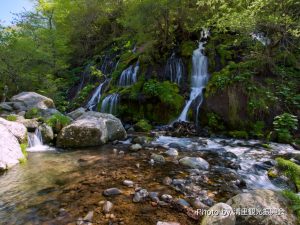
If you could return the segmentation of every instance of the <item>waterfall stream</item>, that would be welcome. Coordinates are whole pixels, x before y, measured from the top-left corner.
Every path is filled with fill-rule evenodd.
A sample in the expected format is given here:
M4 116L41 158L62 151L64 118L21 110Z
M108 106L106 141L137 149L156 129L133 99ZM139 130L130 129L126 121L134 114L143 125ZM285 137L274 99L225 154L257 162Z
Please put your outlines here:
M123 87L126 86L130 86L135 83L137 82L137 75L139 68L139 62L138 60L136 64L133 68L133 65L129 66L128 68L123 71L120 77L118 85Z
M103 83L100 84L94 92L91 98L88 102L86 106L86 108L90 110L91 111L95 111L97 108L98 103L100 102L102 93L104 86L105 85L110 81L110 79L106 79Z
M192 103L196 101L197 108L196 109L196 125L198 121L198 119L199 109L203 101L203 90L208 81L209 76L208 71L208 60L206 56L205 56L203 52L205 48L204 47L205 42L199 42L199 46L198 49L194 50L192 59L193 63L192 71L191 88L190 97L183 110L178 119L178 121L187 121L187 118L188 112L192 104Z
M115 93L110 95L109 95L103 100L101 108L101 112L105 113L116 114L117 110L117 106L119 101L119 94Z
M46 151L50 150L54 150L54 149L49 147L48 145L44 145L43 142L42 134L39 128L36 128L35 132L33 133L28 133L28 147L27 151L29 152Z
M181 58L176 57L175 53L174 52L168 60L167 63L165 70L166 75L170 80L170 81L178 84L179 85L181 83L184 71L184 66L183 62Z

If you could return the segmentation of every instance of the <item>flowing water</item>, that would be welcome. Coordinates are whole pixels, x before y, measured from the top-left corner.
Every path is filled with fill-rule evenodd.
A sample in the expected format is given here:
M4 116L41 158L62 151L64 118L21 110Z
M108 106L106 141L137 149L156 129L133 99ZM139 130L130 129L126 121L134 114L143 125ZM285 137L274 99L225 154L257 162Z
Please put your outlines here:
M91 98L88 102L86 106L86 108L90 110L90 111L94 111L97 110L97 106L101 99L101 94L102 96L103 89L105 86L110 80L108 79L107 78L104 82L99 85L93 94Z
M114 116L117 112L117 108L119 100L119 95L118 93L114 93L114 94L109 95L102 101L101 112L106 113L114 114Z
M192 69L191 88L190 97L178 119L178 121L187 121L188 117L188 112L193 102L197 103L196 104L196 125L198 121L198 119L199 109L203 101L203 90L205 87L207 83L209 78L208 69L208 60L206 56L204 54L204 46L205 42L200 42L199 45L198 49L194 50L192 59L193 63Z
M37 128L34 133L29 133L28 136L28 146L27 151L30 152L48 151L50 151L54 150L54 149L48 146L43 144L43 140L42 136L41 131Z
M225 202L231 197L239 193L253 189L261 188L279 190L289 187L282 181L270 180L267 175L267 169L273 166L274 157L289 154L300 154L289 145L271 143L267 150L262 143L254 140L246 141L232 139L204 138L178 138L163 136L159 136L149 144L153 150L145 149L135 153L127 151L130 141L123 142L117 145L106 145L92 149L83 149L75 151L56 151L40 153L29 153L28 162L14 167L0 176L0 220L2 225L25 224L74 224L79 217L84 217L90 210L94 211L94 221L100 224L107 224L118 221L122 221L126 224L136 224L141 225L154 224L158 221L177 221L186 225L199 223L191 219L186 215L168 207L154 207L148 202L142 203L132 203L132 197L133 189L123 186L122 182L126 179L132 180L139 186L145 188L149 191L170 194L174 197L186 198L189 202L200 196L203 201L210 205L220 201ZM103 190L116 186L124 192L122 196L107 198L115 204L112 212L117 216L114 220L107 219L103 213L99 202L108 199L102 195ZM209 171L191 170L176 163L177 159L184 156L202 157L210 163ZM166 164L149 163L150 153L162 154L171 147L179 150L178 158L166 157ZM167 176L183 184L167 186L161 181ZM247 185L241 185L239 180L244 180ZM120 151L125 151L121 155ZM65 212L63 217L61 212Z
M126 69L123 71L120 77L118 85L123 87L130 86L137 82L137 75L139 68L139 62L138 60L135 66L131 65Z
M176 57L175 53L173 53L169 59L168 59L165 70L166 75L171 81L172 82L176 83L179 85L181 84L184 72L184 66L183 62L181 58Z

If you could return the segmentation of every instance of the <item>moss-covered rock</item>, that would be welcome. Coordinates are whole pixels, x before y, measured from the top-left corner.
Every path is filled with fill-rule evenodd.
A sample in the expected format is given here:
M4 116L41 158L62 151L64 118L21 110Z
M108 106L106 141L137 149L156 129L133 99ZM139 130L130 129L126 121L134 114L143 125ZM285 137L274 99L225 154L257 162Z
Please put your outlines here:
M143 119L139 121L134 125L134 128L136 131L147 132L151 130L152 128L152 127L147 120Z

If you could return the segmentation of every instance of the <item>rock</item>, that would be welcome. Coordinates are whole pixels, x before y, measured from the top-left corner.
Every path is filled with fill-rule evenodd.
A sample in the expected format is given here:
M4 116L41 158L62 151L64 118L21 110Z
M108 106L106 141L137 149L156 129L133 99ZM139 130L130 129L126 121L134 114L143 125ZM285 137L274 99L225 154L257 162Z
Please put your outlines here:
M169 156L178 156L178 151L176 149L172 148L169 149L169 150L164 153L167 154Z
M129 180L124 180L123 183L124 185L129 187L133 187L134 183L133 181Z
M181 159L180 158L179 163L182 165L190 167L196 169L208 170L209 168L209 163L205 160L199 157L185 157Z
M21 112L25 111L26 113L27 109L26 105L22 102L12 102L12 105L13 109L17 111L17 112Z
M93 211L89 211L88 214L83 218L85 219L79 218L77 221L77 225L92 225L92 221L93 219L94 213Z
M133 202L136 202L134 203L145 201L146 199L149 195L148 191L146 189L142 189L136 192L135 193L134 197L133 198Z
M12 97L11 101L14 102L19 102L23 103L27 110L24 111L26 111L32 108L45 109L51 108L55 108L55 106L53 100L42 95L38 94L34 92L23 92L19 94ZM23 111L25 110L20 110L20 109L18 110Z
M160 163L165 163L165 159L162 155L156 154L151 154L151 160L152 158L155 162Z
M126 138L127 134L120 120L112 115L96 112L87 112L69 125L63 128L59 134L57 140L57 146L60 147L71 147L69 148L96 146L101 145L107 143L108 141L112 141Z
M63 114L56 109L54 108L51 108L47 109L43 109L39 110L39 116L43 118L45 120L47 120L52 117L52 116L56 114L63 115Z
M20 144L21 143L27 143L27 131L26 127L22 124L18 122L14 122L6 120L2 118L0 118L0 124L4 126L16 137Z
M180 223L174 222L164 222L158 221L156 225L180 225Z
M132 143L137 144L143 145L144 144L148 142L147 139L147 137L143 136L136 136L138 137L134 137L132 141Z
M52 142L54 138L54 133L52 127L51 127L46 124L41 124L43 125L39 126L39 130L41 131L42 138L45 144L48 144Z
M0 171L5 170L19 163L19 160L23 159L24 157L17 139L4 125L0 124Z
M130 146L130 150L133 151L138 151L142 149L142 146L139 144L134 144Z
M26 119L22 117L18 117L17 120L17 122L21 123L26 127L29 132L36 132L34 131L38 128L39 124L37 120L38 119Z
M132 127L131 127L126 131L131 132L135 132L135 129Z
M108 188L110 189L106 189L103 193L104 196L113 196L122 194L122 191L117 188Z
M289 207L289 201L280 194L282 193L269 190L263 189L259 189L246 193L238 194L227 201L227 204L231 206L233 209L254 208L260 210L269 208L276 209L280 209L284 210L278 213L279 214L274 213L273 215L260 215L256 213L253 213L254 215L247 213L247 215L242 215L242 213L236 215L236 220L237 224L251 225L254 224L263 224L274 225L281 224L290 225L297 224L295 216L292 211Z
M85 109L81 107L82 108L79 108L67 114L67 116L71 117L74 121L75 120L84 114L86 111Z
M227 225L235 225L236 221L236 217L232 208L228 205L224 203L217 203L217 204L208 209L208 214L204 215L203 219L202 220L201 225L214 225L218 224Z
M105 201L104 205L103 206L103 211L104 213L108 213L112 210L113 206L113 205L114 204L109 201Z
M201 202L199 198L197 198L192 202L192 206L197 209L208 209L209 207L203 203Z
M165 177L163 180L163 184L168 186L171 185L172 181L173 180L169 177Z
M172 196L167 194L163 194L161 197L162 200L168 203L172 201L173 197Z
M11 112L13 111L12 105L11 107L8 103L4 102L2 103L0 103L0 111L4 111Z
M149 196L151 200L152 201L157 203L159 200L158 195L160 194L157 192L149 192Z
M179 198L181 199L177 199L176 198L175 203L183 208L190 207L190 205L186 200Z

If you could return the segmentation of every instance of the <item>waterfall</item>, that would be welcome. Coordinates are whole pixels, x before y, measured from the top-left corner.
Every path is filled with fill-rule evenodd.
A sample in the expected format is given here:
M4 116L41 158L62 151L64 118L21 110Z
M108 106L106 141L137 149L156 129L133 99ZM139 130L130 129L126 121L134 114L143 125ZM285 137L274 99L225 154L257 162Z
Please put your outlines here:
M208 60L206 56L205 56L203 52L205 48L204 47L205 42L199 42L199 46L198 49L194 50L192 60L193 65L192 68L191 89L190 95L189 99L184 108L181 114L178 119L178 121L187 121L187 115L190 108L193 102L195 102L197 107L196 110L196 124L198 123L198 119L199 109L203 101L203 90L208 81L209 76L208 71ZM202 37L206 37L207 36L206 32L203 32Z
M176 83L179 85L180 85L183 75L184 71L184 67L183 62L181 58L176 57L175 53L173 53L169 59L168 59L165 70L166 75L171 81L172 82Z
M110 95L109 95L102 101L101 112L105 113L116 114L117 112L117 107L119 100L119 94L115 93Z
M55 150L55 149L43 144L43 140L41 132L39 128L36 128L35 132L33 133L28 133L28 147L27 151L30 152L48 151L52 151Z
M91 111L95 111L99 102L100 102L101 97L104 85L108 82L109 82L109 79L106 80L98 86L96 90L94 92L91 98L88 102L86 106L86 108L90 110Z
M250 34L251 36L254 40L258 40L260 42L265 46L270 45L271 41L271 40L262 33L260 32L253 32Z
M136 64L133 68L133 65L130 66L122 72L122 73L119 80L119 86L129 86L137 82L137 75L139 68L139 62L138 60Z

